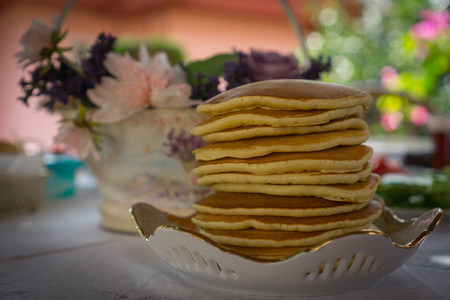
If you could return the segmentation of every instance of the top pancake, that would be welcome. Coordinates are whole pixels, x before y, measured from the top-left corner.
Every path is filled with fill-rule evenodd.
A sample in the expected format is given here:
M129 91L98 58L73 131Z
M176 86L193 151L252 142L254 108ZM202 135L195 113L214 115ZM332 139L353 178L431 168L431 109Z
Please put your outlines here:
M308 80L286 79L274 80L261 81L240 86L222 93L197 106L197 111L208 116L214 116L235 111L256 108L264 108L284 110L336 109L362 105L366 108L371 100L371 96L363 91L335 84Z

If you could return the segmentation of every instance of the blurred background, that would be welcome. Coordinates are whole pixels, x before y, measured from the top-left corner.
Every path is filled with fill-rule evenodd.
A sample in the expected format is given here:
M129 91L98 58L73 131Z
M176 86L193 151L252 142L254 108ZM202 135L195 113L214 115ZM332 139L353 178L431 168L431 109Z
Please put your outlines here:
M357 85L373 93L381 96L369 117L374 124L372 133L378 136L393 133L402 136L413 134L426 135L424 126L430 118L449 114L450 108L449 93L450 88L449 61L448 0L396 1L290 1L306 37L308 49L313 57L321 54L332 57L332 72L324 80L339 83ZM62 26L70 31L64 42L70 45L78 45L80 49L89 46L99 32L112 33L120 38L125 49L130 44L149 41L155 49L171 50L173 60L192 60L204 58L220 52L229 52L233 49L247 51L251 49L272 50L284 53L298 52L298 42L279 2L275 0L219 1L195 0L79 0ZM60 12L65 0L0 0L1 41L0 58L2 67L0 86L3 96L0 106L0 138L35 139L49 146L55 133L56 118L43 111L39 112L26 107L16 99L21 95L18 83L23 73L13 56L19 49L19 39L34 17L49 22L51 14Z
M294 50L297 45L297 40L277 0L221 1L195 0L80 0L72 9L63 25L70 31L64 42L69 45L89 46L100 32L111 33L127 41L152 39L154 43L178 50L184 60L193 60L207 57L219 52L231 52L234 48L245 51L251 48L269 49L286 53ZM46 145L50 145L55 134L57 117L50 116L44 111L37 113L35 109L28 108L17 100L21 93L18 83L22 75L22 71L13 55L20 50L19 39L34 17L49 22L52 13L59 13L65 0L31 0L5 1L1 0L0 5L1 38L0 59L2 64L0 87L4 98L0 103L0 138L28 138L37 139ZM306 9L308 2L296 1L292 3L307 31L313 30L313 19L309 16L310 11Z
M368 1L359 0L337 1L290 0L290 3L303 30L310 56L316 58L322 55L331 58L332 69L322 80L358 87L371 93L375 99L366 116L371 128L371 137L369 144L373 146L377 155L414 166L441 168L450 163L450 85L449 0L391 0ZM144 40L152 51L163 50L169 52L173 63L205 58L215 54L237 50L248 52L252 49L296 54L302 64L298 40L279 2L275 0L230 0L224 1L190 0L80 0L72 9L62 27L71 30L63 42L75 46L73 55L85 50L100 32L111 33L119 37L119 48L126 52ZM16 99L22 94L18 83L23 73L13 55L20 50L19 39L34 17L48 23L52 13L58 13L65 4L65 0L0 0L0 35L2 43L0 49L0 89L2 93L0 104L0 140L19 141L36 141L49 150L56 132L58 117L35 109L38 103L31 102L29 108ZM387 172L402 171L402 167L379 158Z

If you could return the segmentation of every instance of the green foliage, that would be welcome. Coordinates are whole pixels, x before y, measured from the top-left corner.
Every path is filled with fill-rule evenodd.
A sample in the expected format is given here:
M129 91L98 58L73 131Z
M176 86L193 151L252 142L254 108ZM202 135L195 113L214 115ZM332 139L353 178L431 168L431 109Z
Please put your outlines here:
M387 174L383 175L377 190L377 194L381 196L389 206L406 207L433 207L437 206L445 208L450 207L450 164L438 171L434 170L427 170L415 176L400 174Z
M150 54L153 55L158 52L166 52L171 63L173 65L177 64L185 60L185 55L184 51L181 46L174 41L168 38L159 36L154 36L143 39L135 37L120 37L117 41L116 45L115 52L122 54L126 53L126 52L136 59L138 59L138 54L141 43L145 44Z
M312 55L324 54L331 57L333 69L324 80L345 84L368 82L381 87L382 83L380 75L383 68L387 66L392 67L396 70L398 76L394 84L386 87L391 93L402 94L415 102L423 105L433 112L442 113L450 115L450 53L449 32L448 28L436 38L431 40L416 39L411 32L412 27L422 21L422 11L427 10L440 11L445 10L445 1L403 0L389 1L364 1L358 2L360 6L355 8L355 4L339 1L326 1L311 8L311 12L316 12L313 18L319 26L316 32L308 36L308 44ZM408 120L408 113L412 107L409 103L397 107L397 111L404 115L404 119Z
M208 59L204 60L199 60L190 62L185 64L185 69L188 77L188 81L191 85L195 78L195 74L201 74L207 77L213 76L220 77L224 72L224 68L226 63L228 62L237 60L237 55L234 53L227 53L223 54L218 54Z

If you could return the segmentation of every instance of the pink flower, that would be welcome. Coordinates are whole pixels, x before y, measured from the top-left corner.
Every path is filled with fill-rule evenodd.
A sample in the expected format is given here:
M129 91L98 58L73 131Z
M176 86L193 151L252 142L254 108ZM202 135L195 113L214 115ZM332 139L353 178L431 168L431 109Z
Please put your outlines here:
M411 122L415 125L419 126L423 125L427 122L429 115L428 111L425 107L417 105L412 108L410 112L410 116Z
M20 38L20 43L23 47L23 50L15 54L15 57L17 57L19 63L26 62L25 66L33 63L37 61L41 58L41 51L46 47L51 49L51 38L52 32L58 30L60 22L60 18L56 15L52 15L51 20L51 26L49 27L41 20L33 19L30 26L26 31Z
M152 99L151 103L153 108L185 108L199 103L200 101L189 100L191 93L191 86L187 84L187 80L186 75L183 70L179 65L171 66L166 53L163 52L157 53L151 58L145 46L141 45L139 54L142 64L150 71L151 75L150 85L152 92Z
M114 77L103 77L100 84L93 89L88 90L87 94L91 101L95 103L99 108L92 117L92 121L100 123L107 123L116 122L146 108L185 108L197 103L189 98L191 92L191 88L186 82L186 77L182 69L178 66L173 67L171 66L165 53L157 53L152 59L145 48L141 46L140 53L140 62L133 59L127 54L123 56L109 52L104 62L104 66Z
M100 84L93 89L87 91L87 94L91 101L96 104L99 108L92 117L92 121L102 123L108 123L115 122L128 117L138 111L150 106L151 97L150 90L148 83L150 75L144 66L135 61L127 54L123 56L109 52L104 62L105 68L115 77L102 77Z
M440 11L424 10L421 15L422 19L426 21L428 21L434 24L435 28L439 31L445 30L449 26L450 20L450 12L447 10Z
M81 159L84 159L91 155L98 159L99 155L94 145L93 138L88 128L84 127L79 127L74 124L71 120L70 122L63 122L58 129L58 133L54 139L55 143L64 144L68 149L72 149L77 157Z
M383 129L389 132L396 130L399 127L403 120L403 115L399 112L393 112L395 113L387 114L383 114L381 117L381 125Z
M380 74L381 81L383 86L388 89L392 90L396 88L398 85L398 74L396 69L390 66L386 66L381 69Z
M450 21L450 13L446 10L442 11L438 11L424 10L421 15L422 21L418 23L411 27L411 33L414 37L418 39L429 40L433 40L437 38L442 32L448 28Z

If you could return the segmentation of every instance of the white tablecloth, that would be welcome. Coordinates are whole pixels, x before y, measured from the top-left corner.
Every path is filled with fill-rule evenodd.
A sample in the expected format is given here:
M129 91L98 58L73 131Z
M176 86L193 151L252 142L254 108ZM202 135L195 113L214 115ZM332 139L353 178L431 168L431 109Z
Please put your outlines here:
M0 218L0 299L112 299L152 299L156 300L175 299L212 299L216 300L235 299L257 299L247 296L232 296L222 293L203 289L187 282L177 273L161 262L141 238L137 234L125 234L101 229L99 212L100 196L96 189L79 190L76 198L55 202L47 202L38 212ZM377 285L368 289L347 294L313 298L316 299L385 299L449 299L450 291L450 217L445 217L417 252L406 264L387 276ZM418 216L419 211L400 211L402 217Z

